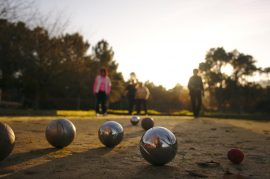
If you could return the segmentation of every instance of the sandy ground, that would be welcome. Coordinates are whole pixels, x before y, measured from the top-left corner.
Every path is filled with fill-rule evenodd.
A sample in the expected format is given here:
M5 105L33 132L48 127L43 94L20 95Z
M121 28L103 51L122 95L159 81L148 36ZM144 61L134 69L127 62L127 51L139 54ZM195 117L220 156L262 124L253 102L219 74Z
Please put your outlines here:
M178 151L176 156L173 161L164 166L159 167L150 165L141 156L138 145L141 137L144 132L140 125L136 126L132 126L129 121L130 117L126 116L109 116L103 117L66 117L73 122L77 129L77 135L72 144L65 148L60 150L55 149L49 145L45 138L45 129L49 122L57 117L0 117L0 121L8 123L14 130L16 137L16 144L14 149L10 156L4 160L0 162L0 177L7 178L115 178L264 178L270 178L270 121L262 121L202 118L198 120L187 117L154 116L155 126L162 126L168 128L176 135L178 143ZM112 149L104 147L100 142L97 135L97 131L100 125L107 120L112 120L120 122L124 128L124 139L119 145ZM238 165L232 164L227 158L227 151L234 147L240 148L245 154L245 158L242 164Z

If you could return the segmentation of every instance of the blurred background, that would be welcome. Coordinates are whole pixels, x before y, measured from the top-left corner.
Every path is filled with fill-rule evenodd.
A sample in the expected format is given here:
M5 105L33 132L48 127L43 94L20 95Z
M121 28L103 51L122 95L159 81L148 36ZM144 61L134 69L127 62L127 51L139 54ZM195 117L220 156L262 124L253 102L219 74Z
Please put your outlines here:
M151 94L147 104L153 113L180 114L189 114L190 108L189 93L186 86L194 68L198 68L203 79L205 90L205 96L203 100L204 113L245 114L255 113L266 114L270 112L270 57L269 50L270 36L269 13L270 2L264 0L254 1L216 1L212 0L204 1L144 1L128 2L120 0L114 1L88 1L60 0L55 2L51 0L41 1L0 0L0 110L2 115L8 110L93 110L95 101L92 91L93 83L99 69L104 66L108 68L112 84L109 109L126 113L127 101L124 91L128 83L130 73L134 72L139 80L145 83Z

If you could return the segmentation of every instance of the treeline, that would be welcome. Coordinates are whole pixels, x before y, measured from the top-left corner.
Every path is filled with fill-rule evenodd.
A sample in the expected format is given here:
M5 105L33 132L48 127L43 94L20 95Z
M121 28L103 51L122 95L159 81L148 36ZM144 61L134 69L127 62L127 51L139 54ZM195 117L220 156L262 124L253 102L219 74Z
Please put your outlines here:
M101 40L96 44L92 46L78 33L55 35L50 34L45 28L39 26L32 28L28 27L26 23L22 22L11 22L6 19L0 19L0 88L2 92L1 99L3 105L3 101L15 101L21 108L44 109L93 109L95 100L92 91L94 79L98 72L99 68L104 67L108 68L110 77L112 81L112 92L110 96L110 103L109 107L115 109L127 109L127 104L125 96L123 96L125 87L127 83L124 79L122 73L118 71L118 65L114 58L114 51L107 41ZM204 99L204 110L212 111L237 112L266 112L270 110L270 88L268 83L264 86L258 83L249 81L248 78L256 73L269 74L270 68L260 68L256 66L256 62L252 56L241 53L236 50L227 53L223 48L213 48L208 51L204 61L199 66L205 85L206 95ZM148 104L150 109L171 113L177 111L190 109L189 95L187 89L180 85L176 85L173 89L167 90L161 86L157 86L149 81L145 84L149 89L151 94ZM225 71L223 69L229 66L232 72Z
M113 59L114 54L112 49L106 41L102 40L95 45L92 49L93 53L89 55L88 52L90 45L79 33L70 34L66 34L56 37L50 37L46 29L39 27L30 30L23 22L11 23L1 18L0 23L0 54L1 64L0 69L2 72L1 84L2 92L2 100L13 101L18 101L22 103L23 107L38 108L80 108L84 105L90 107L93 96L91 92L93 81L100 67L104 66L109 69L114 89L110 99L113 102L119 99L119 92L123 89L124 81L121 73L117 71L117 64Z

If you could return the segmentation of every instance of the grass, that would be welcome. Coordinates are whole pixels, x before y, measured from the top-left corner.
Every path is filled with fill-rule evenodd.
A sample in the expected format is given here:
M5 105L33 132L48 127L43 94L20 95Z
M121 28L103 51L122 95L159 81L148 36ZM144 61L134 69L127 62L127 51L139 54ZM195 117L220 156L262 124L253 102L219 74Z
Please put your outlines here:
M54 116L56 115L56 111L54 110L42 110L26 109L12 109L0 108L0 116Z
M84 117L95 116L95 113L96 114L94 110L44 110L22 109L0 109L0 116L79 116ZM201 115L205 117L226 118L243 119L264 120L270 120L269 114L261 113L247 113L225 112L208 112L204 111ZM169 113L165 113L150 109L148 111L149 116L150 115L166 115L171 116L169 115L176 116L191 116L194 114L193 113L187 110L183 110L175 112ZM128 115L128 111L126 110L122 110L108 109L108 113L110 114L119 115ZM142 111L141 115L144 115L144 111ZM135 111L133 114L136 115Z
M128 115L128 111L126 110L122 110L108 109L108 113L110 114L123 115ZM161 112L154 110L150 109L149 111L148 109L148 114L151 115L158 115L163 114ZM141 114L143 114L141 115L145 114L143 110ZM137 112L133 112L134 116L136 113Z
M83 111L81 110L56 110L56 115L59 116L94 116L96 114L94 110Z
M176 115L187 116L191 116L194 114L190 111L186 110L183 110L179 111L171 113L172 115Z

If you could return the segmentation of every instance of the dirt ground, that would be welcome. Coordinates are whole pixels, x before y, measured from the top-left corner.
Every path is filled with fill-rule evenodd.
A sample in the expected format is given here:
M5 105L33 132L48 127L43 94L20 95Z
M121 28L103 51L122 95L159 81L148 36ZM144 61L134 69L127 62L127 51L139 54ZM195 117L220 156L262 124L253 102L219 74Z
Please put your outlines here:
M140 125L136 126L132 126L129 120L131 116L114 116L110 115L105 117L65 117L72 121L76 127L77 133L75 140L68 147L58 150L49 145L45 138L45 130L49 122L58 117L0 117L0 121L8 123L14 130L16 137L16 144L14 149L10 156L4 160L0 162L0 177L5 178L113 178L264 178L270 178L270 120L264 121L201 118L200 121L187 117L153 116L155 122L155 126L162 126L171 130L176 136L178 144L178 151L174 160L164 166L152 166L143 159L140 153L138 145L141 137L144 132ZM104 147L100 142L98 138L97 131L101 124L108 120L112 120L120 122L124 129L124 139L119 145L112 149ZM235 147L239 148L245 153L245 158L241 165L232 164L227 158L227 154L228 150Z

